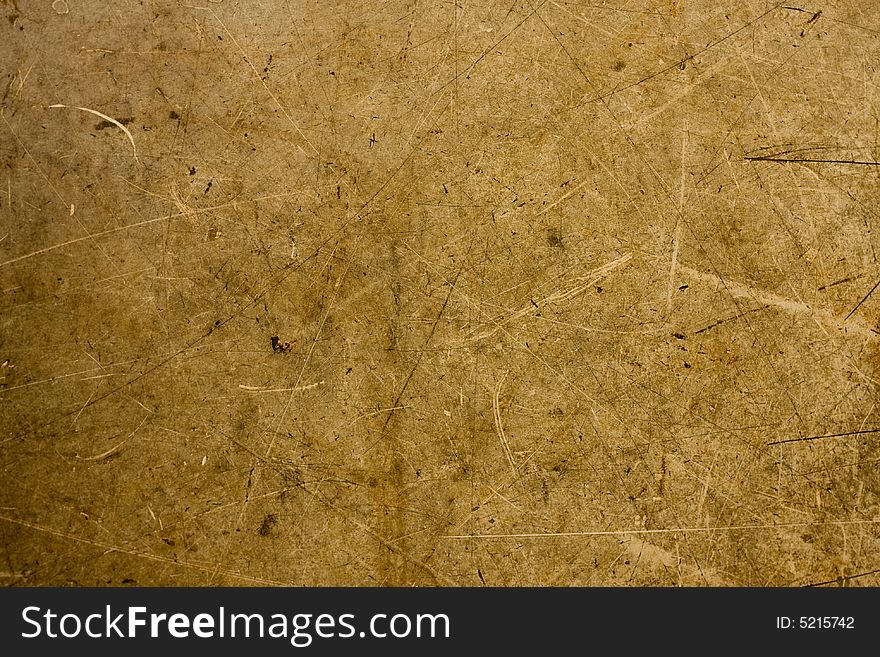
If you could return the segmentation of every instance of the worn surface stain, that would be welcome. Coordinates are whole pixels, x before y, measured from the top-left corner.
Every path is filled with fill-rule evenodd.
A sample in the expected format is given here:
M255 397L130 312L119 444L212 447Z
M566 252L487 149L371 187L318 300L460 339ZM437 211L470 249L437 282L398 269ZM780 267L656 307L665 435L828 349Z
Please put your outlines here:
M644 0L592 3L557 0L410 0L265 3L229 0L184 4L167 0L58 3L0 2L0 432L0 541L7 585L734 585L878 584L880 521L880 267L877 263L880 5L843 0L808 5Z

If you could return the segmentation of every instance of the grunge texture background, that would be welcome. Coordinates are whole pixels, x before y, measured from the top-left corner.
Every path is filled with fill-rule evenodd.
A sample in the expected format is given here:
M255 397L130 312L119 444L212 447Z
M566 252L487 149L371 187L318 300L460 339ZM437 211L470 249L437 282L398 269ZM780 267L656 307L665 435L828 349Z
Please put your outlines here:
M878 235L880 3L851 0L785 5L751 1L572 0L221 0L4 0L1 4L2 117L0 121L0 574L5 585L726 585L877 584L880 497L878 384L880 363Z

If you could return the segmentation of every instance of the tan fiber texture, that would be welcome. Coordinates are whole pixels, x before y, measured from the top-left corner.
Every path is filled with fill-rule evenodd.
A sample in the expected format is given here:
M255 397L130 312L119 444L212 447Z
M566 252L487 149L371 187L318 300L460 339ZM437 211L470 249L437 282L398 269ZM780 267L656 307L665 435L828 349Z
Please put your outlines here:
M851 0L784 5L755 1L568 0L190 0L2 0L0 14L0 583L7 585L227 585L710 586L875 585L880 567L880 348L879 233L880 3Z

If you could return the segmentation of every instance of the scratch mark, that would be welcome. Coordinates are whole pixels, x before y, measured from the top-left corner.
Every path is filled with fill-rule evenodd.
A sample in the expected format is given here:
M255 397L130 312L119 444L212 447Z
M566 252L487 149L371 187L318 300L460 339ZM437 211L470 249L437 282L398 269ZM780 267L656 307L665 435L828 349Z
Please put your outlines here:
M338 278L334 286L333 293L328 303L325 311L304 359L296 381L287 399L287 401L280 415L278 423L269 443L265 456L268 458L271 453L288 411L293 400L294 395L301 382L306 369L311 359L314 349L317 344L324 326L338 295L342 283L349 270L350 265L347 265L345 269ZM327 262L329 263L335 253L335 249L330 255Z
M756 313L771 307L770 305L761 305L756 308L748 310L744 312L738 313L730 317L723 318L715 321L708 325L698 330L694 331L694 335L698 335L708 331L724 323L738 319L750 313Z
M131 144L135 161L140 164L137 153L137 150L133 136L127 127L117 120L103 113L96 110L84 107L74 106L70 106L62 104L54 104L49 106L50 109L57 108L61 108L74 109L93 114L114 125L122 130Z
M77 458L83 461L97 461L105 459L113 455L132 437L137 433L146 421L149 416L145 416L136 429L114 446L104 452L94 456L88 457L81 457L77 456Z
M667 317L671 311L673 295L675 284L675 276L682 233L682 216L684 212L685 198L686 166L685 168L686 156L686 150L688 142L688 128L687 121L685 121L682 140L681 161L681 175L679 195L679 211L676 215L676 222L673 240L673 244L667 290L666 309Z
M864 572L849 576L834 578L836 579L803 585L807 587L813 587L824 586L830 584L841 584L844 582L878 573L880 573L880 569L876 569Z
M733 297L748 298L767 306L772 306L778 309L794 314L805 315L815 319L822 319L827 325L842 330L848 328L862 335L876 339L877 333L871 326L864 322L853 322L847 327L843 326L845 321L827 310L814 308L805 303L760 290L710 273L704 273L680 264L679 268L690 276L708 282L724 286ZM743 312L740 316L747 314Z
M536 214L537 217L549 211L579 191L589 183L589 180L586 180L575 187L548 206Z
M672 64L648 74L636 81L588 99L583 102L590 103L598 101L602 101L622 92L638 86L663 74L681 67L681 65L691 61L702 54L734 37L741 32L756 24L782 6L781 3L773 6L755 18L747 22L737 29L718 39L710 43L706 46Z
M856 305L848 314L844 319L844 322L850 319L863 303L870 297L880 284L880 279L868 292Z
M505 373L501 378L494 392L492 404L497 433L507 460L515 476L518 476L518 472L502 423L500 409L500 395L507 373Z
M782 163L819 163L834 164L857 165L880 166L880 162L872 161L855 160L833 159L803 158L783 158L771 156L746 156L742 159L749 161L760 161Z
M838 433L796 438L775 441L767 443L768 446L789 443L811 441L829 438L834 438L858 435L880 433L880 429L869 429L850 432Z
M321 381L306 385L293 387L279 388L272 388L257 386L252 386L241 384L240 383L239 388L250 392L264 392L268 393L287 392L302 392L314 389L326 382L322 379Z
M872 525L880 523L879 520L862 520L807 522L752 524L705 527L692 527L649 529L615 530L582 531L576 532L541 532L497 534L477 534L447 535L442 537L448 539L511 539L556 538L636 535L660 534L701 533L725 531L763 530L818 526L837 526Z
M290 115L286 108L268 86L263 76L261 76L258 70L245 51L225 24L211 8L198 8L209 11L214 18L222 27L224 31L235 45L246 62L251 69L258 80L288 121L311 149L316 156L320 157L320 152L305 135L299 126ZM303 148L297 145L300 150L304 152Z
M92 233L60 243L46 247L37 250L8 260L0 263L0 268L40 255L75 244L131 229L153 224L184 216L188 213L193 215L202 214L242 204L255 203L273 199L286 198L297 195L299 191L244 200L238 200L209 207L194 209L190 208L184 211L112 228Z
M570 301L592 287L597 282L608 275L614 270L628 262L632 257L631 252L626 254L606 264L591 271L587 276L575 278L577 285L558 290L537 302L533 302L512 313L507 313L495 319L489 321L494 325L491 329L467 338L465 342L472 342L482 340L495 334L506 325L525 316L532 315L539 311L541 306L548 303L557 303Z

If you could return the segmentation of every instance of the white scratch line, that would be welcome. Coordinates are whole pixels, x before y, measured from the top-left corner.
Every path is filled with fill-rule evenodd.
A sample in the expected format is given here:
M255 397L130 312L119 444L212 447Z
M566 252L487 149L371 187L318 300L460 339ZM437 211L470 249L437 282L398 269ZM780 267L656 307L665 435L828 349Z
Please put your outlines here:
M89 457L81 457L77 456L78 459L85 461L95 461L102 460L111 456L117 452L130 438L136 434L147 420L148 416L145 416L136 429L118 443L103 453Z
M333 292L323 316L301 366L299 374L294 384L294 389L299 386L305 371L311 359L312 354L328 317L336 300L342 282L348 271L350 266L348 264L335 283ZM285 417L293 399L294 392L291 392L287 399L286 403L282 410L278 423L274 431L264 458L268 458L274 446L277 436L281 429ZM335 246L333 251L330 255L330 258L334 257L336 249ZM329 264L330 259L326 262Z
M87 374L102 369L101 367L97 367L86 370L84 370L67 374L59 375L53 377L35 381L33 381L12 386L0 390L0 394L9 392L18 389L48 383L83 374Z
M0 263L0 268L77 243L97 238L130 229L140 227L189 215L196 215L223 209L241 204L246 204L281 198L286 198L297 194L298 192L262 196L244 201L237 201L201 208L187 210L142 221L124 225L89 234L31 252Z
M576 186L557 200L536 214L537 217L547 212L558 205L581 189L588 184L589 180L587 180Z
M504 383L507 376L506 372L501 378L494 392L492 405L494 417L496 424L496 429L505 455L515 476L518 476L518 471L505 433L503 427L501 417L499 397Z
M270 388L258 386L252 386L241 384L240 383L239 388L250 392L266 392L270 393L279 392L299 392L311 390L325 383L325 380L320 381L312 384L301 386L285 388Z
M55 104L49 106L50 109L55 108L62 108L75 109L89 113L99 117L117 126L124 132L132 146L134 158L137 163L140 164L137 154L137 149L132 135L127 127L115 119L103 113L89 108L76 106L70 106L62 104Z
M718 285L730 293L733 297L746 298L762 304L775 307L793 314L805 315L817 319L822 319L827 324L842 330L850 330L876 339L879 335L865 321L858 317L852 317L847 321L825 309L816 309L805 303L761 290L714 274L701 272L692 268L679 264L677 269L704 282Z
M686 533L700 533L722 531L730 531L791 528L817 526L840 526L878 524L880 520L854 520L846 521L804 522L790 523L739 525L707 527L692 527L656 529L609 530L570 532L544 532L497 534L449 535L442 537L448 539L509 539L585 537Z
M478 341L492 336L510 322L535 313L543 304L564 302L572 299L583 293L594 284L608 275L615 269L629 261L632 256L631 252L626 254L593 270L586 276L573 279L577 284L571 287L559 290L540 300L537 307L531 303L518 310L490 321L494 326L490 329L479 334L467 338L465 342Z
M675 283L675 276L682 234L682 226L686 196L685 192L686 174L686 169L685 165L688 140L688 124L685 119L683 131L681 159L681 175L679 195L679 205L674 232L666 302L666 315L668 316L672 309L673 295Z
M666 315L668 316L672 309L676 270L678 266L678 258L682 233L682 225L681 218L677 217L674 233L667 291L666 306Z
M320 157L320 151L315 147L289 113L287 109L273 92L267 84L264 77L259 72L244 49L238 42L233 34L224 23L211 8L206 8L194 7L194 8L206 10L210 12L214 18L222 27L230 39L240 52L245 61L252 70L256 79L257 79L289 122L300 136L316 155ZM295 146L305 153L305 150L298 144Z

